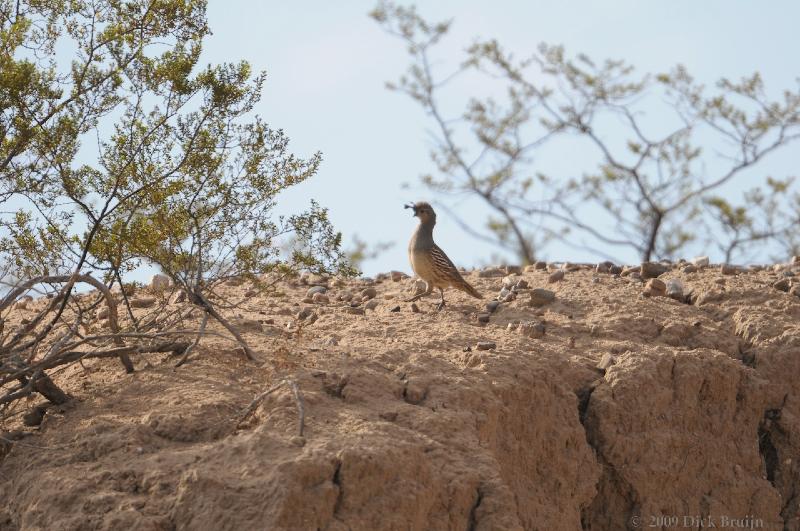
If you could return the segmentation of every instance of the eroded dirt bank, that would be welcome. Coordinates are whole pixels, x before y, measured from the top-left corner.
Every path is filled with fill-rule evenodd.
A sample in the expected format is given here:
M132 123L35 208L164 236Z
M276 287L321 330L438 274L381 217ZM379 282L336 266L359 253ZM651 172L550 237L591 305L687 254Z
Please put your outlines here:
M676 265L659 278L682 280L685 297L645 296L642 280L581 268L550 284L551 271L533 269L504 279L502 272L471 273L465 277L485 295L484 302L448 292L449 307L437 314L434 298L418 302L418 314L402 301L412 288L412 279L341 282L306 277L281 286L282 296L249 295L241 309L227 311L264 363L247 363L234 344L215 336L207 338L188 364L177 369L167 356L152 354L135 359L137 372L127 376L115 360L91 360L53 376L76 400L60 410L49 409L40 427L4 426L31 434L13 443L0 442L0 529L470 529L613 530L661 523L656 528L698 528L701 520L762 523L762 528L800 530L800 298L794 294L792 267L723 275L718 266L687 272ZM237 420L254 396L286 377L296 380L305 401L305 433L298 437L298 413L290 387L282 387L266 398L250 419L237 427ZM517 297L499 305L487 320L485 305L505 284ZM315 302L302 302L315 282L328 288ZM538 292L533 306L529 288L545 288L556 293L552 302ZM372 288L359 306L340 300ZM247 293L248 284L228 286L231 298ZM33 301L14 316L20 319L45 301Z

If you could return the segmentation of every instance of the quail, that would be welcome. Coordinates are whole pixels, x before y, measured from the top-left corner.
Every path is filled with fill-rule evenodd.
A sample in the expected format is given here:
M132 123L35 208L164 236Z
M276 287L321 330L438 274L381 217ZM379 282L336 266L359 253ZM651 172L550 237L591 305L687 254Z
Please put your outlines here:
M484 298L477 290L465 281L450 259L434 242L432 233L436 220L436 215L431 205L425 202L419 202L415 204L408 204L404 206L413 210L415 216L419 218L419 223L409 243L409 257L412 268L416 275L426 282L426 290L405 302L415 301L424 296L431 294L434 288L438 288L441 295L441 300L437 306L438 311L445 307L444 288L453 287L470 295L477 298Z

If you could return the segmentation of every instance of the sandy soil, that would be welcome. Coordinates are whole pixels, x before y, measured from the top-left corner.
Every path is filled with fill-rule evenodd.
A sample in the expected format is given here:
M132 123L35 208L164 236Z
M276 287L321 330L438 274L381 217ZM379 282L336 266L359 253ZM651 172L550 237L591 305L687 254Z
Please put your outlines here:
M0 441L0 529L237 529L469 529L610 530L652 527L660 529L732 526L799 530L800 518L800 297L772 287L776 280L800 283L791 266L724 276L717 266L688 273L674 266L660 280L681 279L686 300L644 295L642 280L580 268L549 284L547 270L533 270L509 277L465 275L487 299L481 301L450 291L445 311L435 312L435 296L418 302L418 314L405 301L414 280L323 281L310 276L280 285L280 296L252 295L242 309L227 311L261 360L247 363L236 344L214 335L205 339L188 364L176 369L168 355L150 354L135 358L136 372L127 376L117 360L90 360L57 373L53 379L76 399L65 407L49 409L39 427L2 426L28 435L14 442ZM555 301L531 307L529 289L519 289L514 300L501 303L485 323L485 303L523 278L529 287L553 290ZM236 424L253 397L286 378L296 381L304 399L305 431L299 437L297 405L288 384L266 397L247 421ZM365 288L375 288L376 297L354 308L338 299L346 291L358 297ZM302 303L314 282L326 284L328 302ZM544 324L543 338L529 327L515 328L517 322ZM250 285L227 286L231 298L245 294ZM22 318L45 301L34 301L13 318ZM494 342L494 349L477 350L482 342Z

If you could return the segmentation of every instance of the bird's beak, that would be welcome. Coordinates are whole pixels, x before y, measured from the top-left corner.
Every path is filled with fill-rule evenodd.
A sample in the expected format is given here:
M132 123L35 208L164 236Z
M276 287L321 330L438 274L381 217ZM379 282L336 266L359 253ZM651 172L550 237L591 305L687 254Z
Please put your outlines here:
M415 206L413 203L409 203L405 205L404 204L404 208L413 210L413 216L415 216L417 215L417 211Z

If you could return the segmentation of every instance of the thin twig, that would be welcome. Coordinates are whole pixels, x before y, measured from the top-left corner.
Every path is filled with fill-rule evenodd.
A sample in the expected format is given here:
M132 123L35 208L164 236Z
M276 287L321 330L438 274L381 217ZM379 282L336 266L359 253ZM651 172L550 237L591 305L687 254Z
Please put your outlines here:
M204 334L205 329L208 321L209 316L208 312L205 312L196 338L194 342L186 349L181 358L175 365L176 368L182 366L188 359L188 357L191 352L199 343Z
M254 413L262 401L268 396L280 388L285 385L289 385L295 399L298 412L298 432L300 436L303 436L304 431L305 415L304 400L297 384L294 380L285 379L279 382L267 390L261 393L255 397L240 416L235 425L237 428Z

